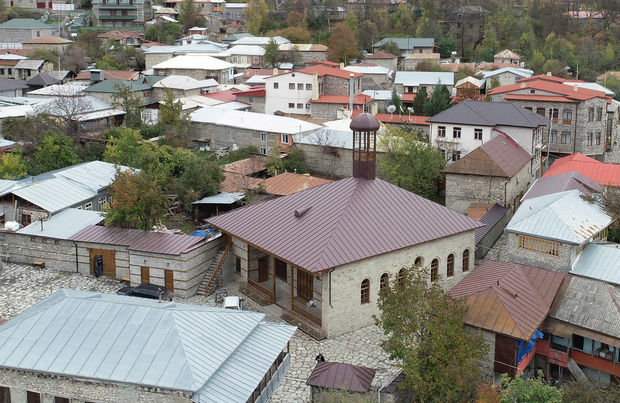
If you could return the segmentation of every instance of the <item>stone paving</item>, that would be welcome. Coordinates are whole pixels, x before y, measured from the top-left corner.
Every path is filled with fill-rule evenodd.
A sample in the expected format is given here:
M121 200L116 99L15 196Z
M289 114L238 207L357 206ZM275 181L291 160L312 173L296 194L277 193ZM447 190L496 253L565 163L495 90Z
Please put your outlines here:
M383 338L382 331L375 326L371 326L331 339L317 341L299 330L294 335L290 342L291 366L287 376L272 399L273 402L310 402L310 389L305 383L315 363L316 356L320 351L328 361L338 361L371 367L377 371L372 385L378 387L389 382L398 374L399 370L380 347L380 343ZM0 319L9 319L62 287L67 288L95 291L114 294L122 285L119 280L105 277L95 278L78 274L39 269L28 266L4 263L4 268L0 270ZM213 295L208 297L196 295L190 298L174 298L177 302L201 305L216 306ZM244 296L243 309L259 311L267 310ZM226 285L231 295L240 295L236 283ZM269 314L268 321L283 322L277 315Z

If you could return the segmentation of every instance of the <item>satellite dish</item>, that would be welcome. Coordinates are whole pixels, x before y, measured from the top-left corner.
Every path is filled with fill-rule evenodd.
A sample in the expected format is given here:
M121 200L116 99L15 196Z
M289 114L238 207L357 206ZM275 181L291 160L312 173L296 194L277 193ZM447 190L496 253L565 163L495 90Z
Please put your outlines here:
M411 107L407 107L408 112L413 113L413 108Z
M386 108L388 113L392 113L396 110L396 106L394 105L390 105Z

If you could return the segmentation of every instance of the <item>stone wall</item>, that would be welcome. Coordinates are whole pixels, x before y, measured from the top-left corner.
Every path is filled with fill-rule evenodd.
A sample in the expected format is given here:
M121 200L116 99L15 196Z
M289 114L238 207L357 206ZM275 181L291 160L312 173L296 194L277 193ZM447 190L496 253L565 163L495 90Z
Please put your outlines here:
M561 243L560 247L559 256L554 256L527 250L518 248L518 239L516 233L508 232L506 234L507 244L506 248L508 261L528 265L544 268L550 270L566 272L570 271L574 257L576 246L568 244Z
M255 97L244 95L237 95L236 97L237 101L245 103L250 104L250 112L265 113L265 97Z
M149 52L145 53L145 69L147 70L158 64L171 59L173 57L174 57L172 53L147 53Z
M7 246L9 255L7 260L12 263L31 264L35 261L43 261L47 269L60 271L77 272L76 251L73 242L66 240L61 240L12 232L4 232L2 235Z
M49 37L53 36L53 31L54 29L51 25L49 29L42 28L40 29L0 29L0 42L7 43L22 43L40 37Z
M251 146L259 147L266 147L267 155L272 145L280 140L280 133L266 132L257 130L223 126L211 123L196 122L192 122L190 126L189 138L190 142L189 146L196 145L191 143L191 141L210 139L210 145L211 149L221 149L235 144L240 148ZM266 133L266 141L261 141L261 134Z
M494 376L495 343L495 334L489 331L483 330L466 325L466 330L471 331L481 331L484 342L488 348L487 353L479 362L479 366L481 370L481 375L483 379L490 380L492 381Z
M391 282L396 277L400 269L404 267L412 267L417 257L422 257L424 267L428 267L436 257L439 261L439 273L441 285L446 289L450 289L473 269L474 241L474 230L464 232L442 238L338 267L333 270L330 275L326 275L322 293L324 300L322 307L323 326L327 331L328 337L332 337L373 324L374 320L372 316L380 313L377 306L380 278L383 273L388 273ZM370 302L366 304L360 304L360 292L361 282L365 279L370 279ZM449 254L455 254L454 269L454 276L446 278L447 267L446 262ZM469 269L466 273L462 271L462 255L465 248L470 250Z
M322 76L323 84L323 90L320 95L349 95L349 78L346 79L329 75ZM361 78L354 78L354 94L358 94L362 92L361 85Z
M152 93L153 97L152 98L154 102L165 101L166 99L168 90L171 91L174 98L179 98L192 96L196 95L200 95L201 91L200 88L185 90L181 89L167 88L158 88L156 87L152 89Z
M507 210L505 214L487 233L482 239L480 239L476 245L476 251L475 255L476 259L483 259L491 248L494 246L498 239L503 233L506 226L507 225L512 214L510 210Z

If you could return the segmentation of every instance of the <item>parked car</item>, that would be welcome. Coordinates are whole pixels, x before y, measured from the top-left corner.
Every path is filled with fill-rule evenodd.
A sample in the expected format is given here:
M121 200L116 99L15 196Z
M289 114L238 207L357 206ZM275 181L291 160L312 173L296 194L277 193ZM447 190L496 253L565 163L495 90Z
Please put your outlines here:
M137 297L167 301L172 301L172 295L166 287L150 284L141 284L134 287L128 286L124 287L117 291L118 296L119 295L135 296Z

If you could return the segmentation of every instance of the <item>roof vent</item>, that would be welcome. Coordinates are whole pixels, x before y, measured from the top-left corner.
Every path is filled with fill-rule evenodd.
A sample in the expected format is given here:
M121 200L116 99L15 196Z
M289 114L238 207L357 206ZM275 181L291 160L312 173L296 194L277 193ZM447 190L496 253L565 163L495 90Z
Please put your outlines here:
M579 86L575 84L574 87L574 91L577 92L578 92Z
M546 75L548 76L552 76L552 73L551 72L547 72Z
M294 211L294 215L296 218L300 218L304 216L311 208L312 207L305 207L307 208L298 209Z

